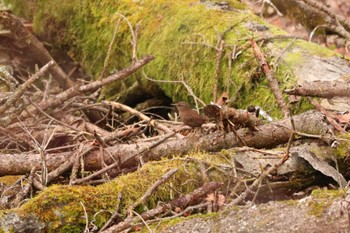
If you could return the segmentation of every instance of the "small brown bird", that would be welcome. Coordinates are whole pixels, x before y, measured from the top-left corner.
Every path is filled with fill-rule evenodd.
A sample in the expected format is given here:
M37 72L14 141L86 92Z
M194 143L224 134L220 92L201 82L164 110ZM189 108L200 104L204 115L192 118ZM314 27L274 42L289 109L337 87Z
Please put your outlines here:
M201 127L205 122L206 121L205 118L200 115L194 110L191 107L187 102L180 102L173 104L177 109L179 113L180 119L185 125L195 128L196 127Z

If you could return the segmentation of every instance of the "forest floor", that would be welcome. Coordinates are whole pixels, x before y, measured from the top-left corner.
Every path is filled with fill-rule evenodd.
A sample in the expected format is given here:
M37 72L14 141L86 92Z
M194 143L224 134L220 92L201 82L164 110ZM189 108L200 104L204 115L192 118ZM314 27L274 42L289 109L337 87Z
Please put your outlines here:
M306 40L310 40L310 32L302 25L298 22L292 19L285 16L279 16L271 5L265 4L263 8L261 1L249 0L243 0L257 15L261 15L265 20L271 24L276 26L286 31L291 34L305 39ZM312 42L317 43L344 55L350 58L350 47L346 48L345 40L337 35L335 34L327 34L323 32L311 38ZM346 0L324 0L325 4L337 15L340 15L350 20L350 1Z
M211 151L215 151L215 146L219 147L219 140L224 141L223 144L230 140L230 137L236 141L231 146L243 145L248 146L253 134L258 135L255 139L251 140L256 142L271 132L276 136L281 128L279 124L284 124L291 128L292 121L286 118L286 121L276 122L277 126L272 123L269 125L257 125L262 128L256 128L255 122L252 126L245 130L241 128L236 131L232 129L231 136L225 134L221 135L216 131L209 135L201 135L201 139L195 138L197 135L180 135L177 129L179 122L169 121L156 121L140 112L125 105L112 101L104 101L97 103L95 93L85 97L85 93L91 92L104 85L99 80L86 84L88 82L83 81L85 74L75 63L69 60L70 66L67 70L74 70L71 74L80 72L81 83L74 85L66 84L69 88L64 92L59 92L54 89L52 93L56 98L47 99L47 93L38 91L41 88L30 88L34 81L34 76L32 82L27 84L28 91L25 95L26 98L15 107L20 108L20 105L27 105L36 91L41 92L37 95L43 98L38 106L33 103L33 108L20 114L16 111L12 111L11 98L4 96L5 101L8 105L1 106L3 112L11 112L2 119L5 125L8 115L12 121L19 119L18 115L25 117L42 115L41 121L35 120L33 125L25 124L19 122L12 128L6 129L0 128L4 141L10 140L8 148L13 149L13 145L18 146L14 149L21 149L19 145L23 145L24 149L32 153L33 161L42 165L41 177L35 174L36 170L32 168L27 183L31 188L32 182L38 190L43 190L41 194L48 192L45 185L55 180L56 184L71 184L64 187L79 187L73 184L87 184L112 183L109 176L100 175L108 171L112 178L118 176L122 173L131 173L136 170L135 174L147 173L148 169L144 164L149 159L159 159L163 156L177 153L176 149L181 149L183 153L190 151L194 148L198 150L213 147ZM342 213L348 210L348 202L344 199L345 194L343 190L338 190L334 185L337 181L340 186L346 186L340 180L333 177L332 183L327 183L327 180L314 187L310 190L305 192L299 197L291 195L284 199L291 199L288 201L278 202L268 201L253 197L254 203L249 201L245 202L246 206L237 206L228 204L228 207L223 211L216 213L211 213L203 217L201 214L195 215L178 224L172 223L164 224L165 228L160 231L165 232L274 232L342 232L348 230L349 224L349 220L347 215ZM186 157L182 167L187 173L188 165L192 163L199 167L195 174L201 173L201 178L196 177L192 180L202 180L204 184L209 180L206 174L218 167L218 171L228 171L224 169L232 168L236 172L233 159L237 159L240 152L244 153L244 150L256 153L258 158L262 154L267 154L274 158L267 158L278 162L272 163L267 163L266 166L261 163L256 163L258 168L253 168L251 172L247 172L250 167L243 163L242 167L237 168L254 177L247 182L245 181L240 183L244 190L241 195L233 194L231 198L241 205L246 197L252 194L250 191L256 187L260 188L261 183L264 178L269 177L272 181L278 175L284 179L295 178L294 176L288 177L284 174L275 174L274 171L279 169L288 160L286 167L290 161L289 149L291 145L288 141L292 142L296 131L293 124L293 133L284 129L288 132L280 135L288 139L281 143L275 143L278 145L285 145L287 149L285 155L277 154L270 151L263 151L258 149L263 148L270 148L276 145L267 146L259 144L256 151L249 151L250 149L246 147L240 147L241 151L238 149L231 154L222 156L229 165L222 165L220 160L220 165L210 163L206 159ZM99 127L100 120L95 124L85 120L83 117L79 118L73 115L65 114L60 109L67 109L71 107L70 113L80 111L86 115L98 112L104 113L98 116L102 121L110 117L112 122L117 118L119 113L123 111L140 120L139 124L133 122L126 126L126 124L119 128L121 132L106 130L101 130ZM294 21L285 17L278 16L271 6L263 9L265 19L269 22L285 30L291 34L308 40L312 33ZM311 41L316 42L340 53L349 58L350 58L349 44L343 39L338 36L322 33L312 36ZM21 205L24 198L31 193L29 187L23 195L17 190L21 190L19 183L22 183L23 177L17 177L17 187L8 197L4 194L0 203L4 209L10 209ZM129 69L122 70L108 76L103 80L115 81L126 77L148 63L153 60L153 56L149 56L138 60L133 60L132 64ZM128 210L132 211L139 205L144 203L161 184L162 180L170 179L170 177L178 171L176 170L166 178L160 178L161 174L157 173L153 186L146 190L142 190L145 194L129 206ZM335 12L349 19L350 11L350 3L346 0L328 0L328 5ZM56 154L61 166L54 165L46 160L44 151L50 146L57 147L54 151L58 150ZM224 197L221 193L215 192L214 201L207 200L212 193L208 193L202 194L201 201L206 200L208 211L210 206L209 202L213 202L220 210L219 196ZM301 157L310 163L318 172L323 173L325 168L334 167L328 164L322 166L320 161L313 164L305 157ZM28 167L32 166L29 155L27 161L18 160L21 166L11 171L16 172L25 165ZM252 7L257 14L261 14L261 4L256 4L251 1L246 0ZM51 62L38 71L38 77L47 71L55 63ZM240 116L245 116L251 114L255 117L255 113L248 113L246 109L241 110L230 110L235 113L239 112ZM82 175L82 179L76 176L80 172L79 168L82 158L86 159L84 166L85 170L81 169ZM63 181L61 180L64 172L71 170L72 175ZM20 53L11 62L16 61L20 63L25 60ZM66 141L80 139L70 147L66 147ZM322 189L322 185L326 186L325 193L317 197L317 192ZM163 134L156 135L151 140L145 136L153 133L158 132ZM54 109L49 115L43 111L50 107ZM31 29L31 22L23 25L28 29ZM132 217L126 217L122 223L127 223ZM179 140L168 141L166 140L174 136ZM50 89L50 82L46 81L45 88ZM329 136L319 133L319 139L324 139L323 136ZM11 164L5 166L0 164L5 171ZM28 126L33 127L34 131L26 130ZM76 149L73 156L71 150L74 146ZM91 107L90 111L83 111L82 109ZM273 141L275 137L265 140L268 142ZM309 122L313 122L310 117L305 117ZM5 187L2 191L6 193L9 188ZM223 179L225 179L232 174L227 173ZM343 122L345 126L341 128L344 132L347 125ZM5 160L12 156L10 155L5 155ZM41 132L45 132L52 128L52 130L45 134ZM333 189L327 194L327 188ZM196 198L196 192L190 194ZM320 125L321 121L317 121L316 125ZM226 143L224 148L230 149ZM67 105L61 106L66 100ZM306 126L307 124L300 123L299 125ZM149 175L147 182L151 183ZM133 181L130 179L128 185L130 185ZM119 109L118 114L113 111ZM338 170L332 174L339 174ZM298 147L298 141L294 144ZM118 156L112 156L115 152ZM250 161L244 161L250 165ZM98 172L92 173L94 171L100 169ZM3 55L2 60L7 58ZM125 199L130 200L128 195ZM200 207L201 211L206 208ZM316 117L318 113L313 112ZM53 127L56 122L58 126ZM307 142L306 146L312 144ZM254 175L257 170L259 174ZM344 200L347 204L344 207ZM174 224L174 226L169 227L167 226ZM62 143L58 145L54 142ZM331 148L328 144L326 148ZM219 175L214 173L214 177ZM271 184L266 184L265 188ZM60 57L64 60L65 56ZM26 71L22 74L27 75ZM350 121L347 117L346 122ZM5 43L1 46L7 46ZM54 171L48 173L48 170ZM102 179L96 180L102 176ZM202 198L208 195L206 199ZM176 215L174 210L172 214ZM158 226L162 228L163 224ZM70 130L63 128L68 127ZM15 161L14 155L12 160ZM172 187L175 191L177 188ZM182 215L186 216L187 212ZM137 44L135 40L133 44ZM58 120L62 118L62 122ZM57 127L62 125L65 127ZM18 132L18 136L14 135ZM178 187L182 189L182 185ZM223 115L220 109L220 114ZM36 137L39 138L36 142ZM313 153L310 153L312 158ZM300 158L300 155L295 156ZM249 156L242 156L246 158ZM83 204L84 212L85 208Z

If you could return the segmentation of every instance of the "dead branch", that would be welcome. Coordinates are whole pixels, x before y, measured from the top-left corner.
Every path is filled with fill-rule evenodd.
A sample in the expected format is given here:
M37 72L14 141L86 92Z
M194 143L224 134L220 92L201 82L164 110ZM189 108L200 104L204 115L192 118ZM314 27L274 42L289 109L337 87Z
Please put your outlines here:
M221 187L223 183L215 182L211 182L205 184L201 187L195 190L191 193L186 195L181 196L178 198L170 202L171 203L164 204L154 209L145 212L141 214L142 220L147 220L152 218L160 214L165 213L169 211L173 208L178 207L184 208L191 205L195 205L197 203L201 202L204 197L208 194L213 192ZM134 225L139 223L141 221L139 217L135 216L136 217L130 217L126 218L123 222L118 223L118 224L113 226L102 232L103 233L121 232L122 231L134 226Z
M312 105L314 105L316 109L323 113L326 117L329 122L340 132L342 133L346 133L346 131L335 121L333 116L319 104L316 100L312 99L310 97L308 98Z
M23 188L16 196L14 200L13 200L11 205L14 207L18 207L24 198L28 195L32 188L34 173L35 175L35 168L32 168L32 169L28 177L28 179L27 183Z
M322 3L312 0L300 0L302 1L306 3L306 4L319 10L325 13L330 16L337 21L342 24L349 30L350 30L350 21L347 19L338 14L336 14L330 10L331 9Z
M59 94L37 105L43 110L49 108L53 108L58 106L64 103L68 100L78 95L91 91L93 91L103 86L115 81L123 79L129 76L135 72L140 68L148 63L154 59L154 57L149 55L139 60L129 67L115 73L102 80L98 80L82 86L74 86ZM29 113L23 112L21 117L27 117ZM36 111L32 108L31 111L33 113Z
M267 78L269 83L269 86L275 97L278 104L282 110L284 114L284 118L288 118L289 114L289 109L287 105L284 100L281 90L279 88L278 82L265 57L259 47L253 39L250 42L251 46L253 49L256 58L260 65L261 70L263 71Z
M223 58L224 52L224 42L221 37L219 40L220 42L218 49L216 60L216 67L214 83L213 92L213 102L215 102L217 100L218 86L219 81L221 73L221 63Z
M109 64L112 53L113 44L115 43L116 38L117 34L121 21L121 19L119 19L116 24L112 38L108 47L107 55L106 56L104 62L103 68L101 73L98 78L99 80L104 78L106 71L107 68Z
M175 134L173 133L156 142L139 142L137 145L133 144L120 144L106 148L107 151L116 158L120 159L120 168L132 167L140 163L139 158L141 155L144 161L155 160L176 154L185 154L190 151L197 150L215 151L227 148L237 147L241 144L240 140L232 133L227 133L224 139L222 132L215 132L195 139L189 137L179 140L169 140L165 143L161 143L167 138L171 137ZM270 148L280 144L287 143L293 130L289 119L286 119L268 124L257 126L258 131L251 131L243 128L236 131L245 142L247 146L257 148ZM323 114L315 111L309 111L293 117L295 123L296 131L300 133L304 133L304 136L308 137L313 135L326 141L333 141L333 135L329 134L329 129L323 118ZM22 154L0 154L0 175L23 174L29 173L32 167L40 168L40 155L33 153L24 153ZM49 172L55 169L62 163L72 157L70 153L63 152L59 153L52 153L48 155L47 161L47 165ZM92 151L84 157L84 165L86 171L95 171L101 169L100 164L100 157L97 151ZM115 163L108 155L104 160L109 164ZM111 168L107 167L99 171L96 177ZM109 166L116 167L119 165L115 164Z
M117 217L121 215L122 214L119 214L120 203L122 198L122 194L121 191L118 195L117 200L117 205L114 212L107 222L104 225L99 231L99 233L100 233L107 229L113 222L114 221L115 221Z
M150 197L158 188L161 185L168 181L179 169L176 168L169 171L165 174L158 180L148 189L144 195L126 209L130 218L132 215L132 213L135 208L136 207L141 204L144 204Z
M267 176L275 171L280 167L288 160L289 156L289 152L285 154L285 155L280 161L280 162L269 168L264 172L256 179L255 179L253 183L247 187L245 191L243 192L236 198L230 202L229 206L235 205L239 204L246 199L248 195L256 190L256 189L264 180Z
M31 85L32 84L38 79L44 75L54 63L55 62L51 61L45 65L37 72L33 75L15 91L11 96L0 108L0 115L4 113L8 108L13 106Z
M290 89L284 90L284 93L291 95L308 96L312 97L331 98L339 96L340 97L349 97L350 95L350 84L348 83L336 81L319 81L315 82L306 82L299 86L292 89Z
M120 103L109 101L103 101L104 104L120 109L124 111L130 112L132 114L137 116L141 119L151 123L152 126L153 124L155 128L157 128L166 133L170 133L174 132L167 127L160 123L158 123L154 120L152 121L149 117L138 111L134 109ZM178 139L182 139L184 137L176 132L176 136Z
M73 181L72 184L80 184L92 179L93 178L103 174L108 171L114 168L122 166L121 165L122 161L120 160L117 161L102 169L90 175L80 179ZM171 137L172 137L177 133L175 132L174 132L167 135L163 138L157 141L148 147L146 147L142 148L142 150L137 152L125 161L123 161L124 163L128 163L128 160L135 160L137 156L142 157L142 154L147 151L148 151L164 142ZM121 157L119 156L118 156L119 158Z

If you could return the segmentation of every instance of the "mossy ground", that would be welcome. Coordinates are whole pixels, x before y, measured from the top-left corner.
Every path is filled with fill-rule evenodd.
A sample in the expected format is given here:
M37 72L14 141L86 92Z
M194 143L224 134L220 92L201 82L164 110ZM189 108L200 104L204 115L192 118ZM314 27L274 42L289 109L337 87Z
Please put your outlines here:
M329 208L329 207L336 198L340 198L344 197L345 193L345 190L339 189L341 190L328 190L317 189L313 190L311 195L312 197L311 201L309 203L309 214L313 215L317 217L321 217L324 213L327 208Z

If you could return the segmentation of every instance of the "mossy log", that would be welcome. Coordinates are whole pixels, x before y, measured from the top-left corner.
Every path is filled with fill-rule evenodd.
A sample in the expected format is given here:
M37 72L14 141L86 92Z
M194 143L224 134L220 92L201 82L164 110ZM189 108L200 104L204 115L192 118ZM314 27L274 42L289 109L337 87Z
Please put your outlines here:
M56 49L63 49L83 65L87 71L97 78L102 72L107 51L118 20L123 13L133 26L140 22L141 27L137 49L139 54L153 54L156 58L154 62L145 68L145 73L151 78L159 80L184 80L193 89L195 94L208 103L213 97L214 84L217 83L219 92L226 90L230 93L237 93L233 98L235 107L244 108L249 105L259 105L276 118L282 116L271 91L266 87L267 82L262 73L257 73L258 64L253 57L253 53L248 44L251 38L260 39L264 38L266 42L262 49L271 64L278 60L274 66L281 89L291 88L302 80L318 80L321 74L323 80L332 80L341 78L350 71L348 63L334 52L315 44L298 39L294 41L283 31L267 24L247 9L245 5L235 0L226 1L226 4L218 4L214 1L185 0L177 1L162 1L154 0L132 1L125 0L113 2L107 0L91 1L67 0L57 4L49 0L40 1L4 0L10 2L15 12L34 20L34 32L53 43ZM132 107L148 98L152 98L163 92L139 73L131 79L111 85L103 91L101 98L116 99ZM119 26L118 36L113 46L114 50L107 68L108 72L125 67L131 60L130 30L125 22ZM193 101L181 83L157 83L173 101L184 100ZM300 112L311 107L307 101L302 101L294 109ZM137 92L144 95L126 93L132 90L135 82L144 90L137 88ZM223 59L217 63L219 50ZM132 101L124 98L133 95Z

